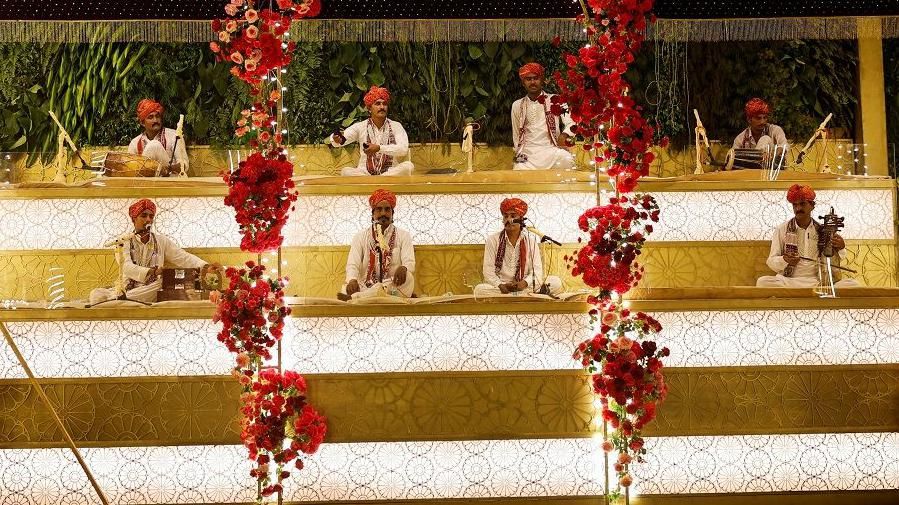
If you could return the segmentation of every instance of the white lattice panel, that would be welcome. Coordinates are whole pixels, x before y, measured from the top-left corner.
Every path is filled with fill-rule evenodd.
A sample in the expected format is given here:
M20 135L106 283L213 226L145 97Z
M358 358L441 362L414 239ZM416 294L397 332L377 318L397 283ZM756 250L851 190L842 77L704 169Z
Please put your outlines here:
M306 467L286 480L285 500L388 500L404 498L480 498L526 496L593 495L601 493L599 456L596 442L589 439L323 444L317 454L306 459ZM148 504L250 502L255 498L255 485L249 475L250 465L243 446L177 446L165 447L83 449L85 459L113 504L144 503ZM96 497L71 454L62 449L0 450L0 493L10 504L93 503Z
M662 192L654 194L661 205L662 217L650 239L657 241L706 241L769 240L772 229L793 214L782 191L725 191L721 192ZM130 228L126 210L132 199L48 199L44 200L0 200L0 214L5 218L0 233L0 250L96 248ZM400 195L396 213L397 225L408 230L416 244L482 244L485 236L500 229L499 202L510 194L452 194L448 195ZM348 245L353 235L371 220L366 196L337 196L313 195L301 197L287 225L285 246ZM239 240L232 210L224 206L222 198L156 198L159 209L156 229L172 238L183 247L238 247ZM817 212L824 214L832 204L846 219L845 239L893 239L893 205L890 190L819 191ZM595 202L593 193L516 194L529 203L529 216L543 232L563 242L577 242L577 217Z
M283 365L303 373L353 373L376 372L538 370L578 369L570 354L578 343L591 336L586 314L525 314L517 315L473 315L287 318L283 343ZM653 314L665 326L658 343L671 349L666 366L838 365L899 363L899 309L835 309L831 310L790 310L664 312ZM207 320L136 320L122 321L11 322L6 323L36 375L41 377L223 375L229 373L233 359L215 338L220 325ZM9 348L0 348L0 379L24 376Z

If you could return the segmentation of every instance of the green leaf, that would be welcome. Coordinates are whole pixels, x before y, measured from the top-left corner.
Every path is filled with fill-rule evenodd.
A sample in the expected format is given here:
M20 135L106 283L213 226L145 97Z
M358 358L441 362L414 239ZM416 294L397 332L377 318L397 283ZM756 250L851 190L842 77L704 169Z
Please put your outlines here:
M477 60L482 56L483 52L479 47L473 44L468 44L468 53L471 59Z

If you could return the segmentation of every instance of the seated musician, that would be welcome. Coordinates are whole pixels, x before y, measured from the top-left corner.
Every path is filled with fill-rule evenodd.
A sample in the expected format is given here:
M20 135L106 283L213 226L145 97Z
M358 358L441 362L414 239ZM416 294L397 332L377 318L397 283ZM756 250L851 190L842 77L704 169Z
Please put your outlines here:
M352 241L346 267L346 282L338 296L339 299L344 300L382 296L414 297L413 292L414 288L415 254L411 236L407 231L398 228L393 224L394 212L397 201L396 195L387 190L378 189L368 199L372 212L372 223L356 234Z
M528 209L527 203L517 198L509 198L502 201L500 207L504 230L486 237L483 261L483 274L485 282L476 286L474 290L475 296L493 296L504 294L535 291L546 294L559 294L563 288L561 279L556 276L548 276L544 283L542 259L538 236L525 232L523 221Z
M820 267L823 260L818 240L821 225L811 217L815 205L816 193L810 186L795 184L788 189L787 199L793 206L794 217L778 226L774 231L769 256L766 263L777 275L760 277L757 282L757 287L783 287L798 288L815 287L819 285L823 269ZM834 234L832 243L835 254L832 259L833 263L838 265L840 259L845 258L846 254L844 239L838 234ZM853 279L844 279L834 283L834 287L860 287L860 283Z
M733 143L733 149L764 149L769 146L776 146L789 147L784 131L780 126L768 123L768 117L770 113L770 104L759 98L753 98L745 104L744 111L748 125L746 129L737 136Z
M513 146L515 150L513 169L518 170L553 169L566 170L575 167L575 157L568 151L567 146L570 139L572 122L566 113L558 117L551 110L551 94L544 93L544 69L539 63L529 63L522 66L519 71L519 77L527 95L513 103L511 111L511 119L513 139Z
M183 138L178 141L176 146L176 131L162 126L164 108L160 103L150 99L144 99L137 105L137 118L144 131L130 142L128 149L128 153L140 155L159 162L161 166L159 176L177 176L183 173L187 173L189 163Z
M397 176L411 175L415 166L410 161L399 161L408 155L409 145L407 133L399 122L387 119L390 94L386 88L372 86L363 99L371 118L355 123L345 130L331 135L330 142L333 147L339 147L349 143L358 142L360 146L360 158L356 167L344 167L340 175L347 176L384 175Z
M133 224L133 231L129 237L124 237L121 270L124 293L127 299L148 303L157 302L157 293L162 287L162 275L163 265L178 268L198 268L219 267L212 265L180 248L169 238L162 234L151 231L156 213L156 206L150 199L142 199L129 206L129 215ZM94 304L117 298L116 288L96 288L90 292L90 303Z

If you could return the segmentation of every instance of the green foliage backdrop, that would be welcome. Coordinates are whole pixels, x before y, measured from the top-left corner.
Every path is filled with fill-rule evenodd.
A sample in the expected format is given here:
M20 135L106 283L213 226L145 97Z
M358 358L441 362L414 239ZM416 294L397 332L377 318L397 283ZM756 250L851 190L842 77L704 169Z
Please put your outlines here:
M140 130L133 115L137 102L144 97L154 97L167 105L166 123L173 126L180 112L186 115L186 135L190 143L221 146L233 143L233 124L248 101L245 87L229 76L227 65L216 63L205 44L103 44L56 45L0 44L0 150L47 151L55 146L55 129L45 114L52 104L77 142L92 145L124 145ZM386 85L392 92L391 116L403 123L413 142L457 142L466 115L480 120L483 126L478 139L498 146L511 143L510 104L523 95L517 75L518 66L529 61L541 61L550 72L560 66L563 48L534 43L391 43L301 44L285 77L290 143L316 143L335 130L365 116L361 98L371 85ZM742 105L751 96L762 96L774 104L774 120L785 127L789 137L802 141L829 111L835 113L834 125L853 133L857 93L855 43L828 41L776 43L649 43L628 75L635 95L678 145L690 141L693 108L698 108L712 138L730 139L743 128ZM890 96L894 118L899 108L894 91ZM898 64L887 67L896 82Z

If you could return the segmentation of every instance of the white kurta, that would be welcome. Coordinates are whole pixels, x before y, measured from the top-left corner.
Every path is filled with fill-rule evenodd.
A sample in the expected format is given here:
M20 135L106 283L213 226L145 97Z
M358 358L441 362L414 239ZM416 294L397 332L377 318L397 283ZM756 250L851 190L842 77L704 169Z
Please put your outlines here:
M818 231L812 223L805 229L797 226L795 234L788 233L788 227L791 220L787 220L776 228L773 233L769 255L766 263L777 275L760 277L757 282L757 287L816 287L819 283L819 269L816 262L800 259L791 277L784 277L783 272L788 264L783 257L785 244L796 244L799 255L809 258L818 258ZM835 283L836 287L852 287L862 285L853 279L844 279ZM846 258L846 249L841 249L833 259L834 264L839 264L839 260Z
M511 118L513 141L517 162L512 166L516 170L553 169L567 170L574 167L574 157L568 150L557 147L548 130L546 117L551 105L551 94L545 94L546 98L543 104L526 96L514 102L511 111ZM573 124L568 115L564 114L556 120L555 134L559 131L559 123L561 123L561 131L572 136L571 128Z
M500 294L499 284L513 283L517 269L521 243L525 240L527 255L523 267L525 280L529 287L521 292L531 292L536 284L538 290L544 282L542 259L539 241L537 236L525 231L519 235L518 240L513 244L506 238L506 246L501 267L497 275L495 264L495 259L500 243L501 232L490 235L486 238L483 261L483 271L484 283L477 285L474 289L475 296L495 296ZM553 294L561 292L561 280L555 276L549 276L545 280Z
M356 167L344 167L340 173L345 176L364 176L371 175L367 168L367 155L364 151L363 143L365 143L370 139L371 143L379 145L381 154L391 156L392 160L386 171L381 175L410 175L414 168L412 161L401 161L409 154L409 143L407 134L402 125L398 122L387 119L381 128L377 128L369 119L353 124L342 133L346 141L343 145L351 144L355 142L359 144L360 157ZM339 148L341 144L336 143L333 134L330 138L331 145ZM390 144L390 130L393 134L394 142Z
M123 261L121 265L123 288L127 288L131 285L126 294L129 299L150 303L155 302L157 293L162 288L162 281L160 277L149 283L146 282L149 272L158 266L180 268L200 268L207 264L204 260L187 252L178 246L169 238L162 234L151 232L151 237L146 244L135 237L124 243L122 254ZM95 288L90 295L90 303L93 304L116 298L115 288Z
M184 174L188 172L189 162L185 146L185 142L183 138L177 142L177 148L175 148L176 131L168 128L163 128L163 132L166 142L165 148L157 139L149 140L144 133L134 138L129 144L128 151L131 154L138 154L138 145L143 138L145 145L141 155L159 162L165 167L167 167L172 157L173 151L175 155L175 162L182 164Z
M766 130L760 138L759 141L763 140L766 136L770 138L769 144L779 146L788 147L788 143L784 131L780 126L772 124L767 124ZM758 147L758 144L754 137L751 133L749 128L747 128L737 136L734 141L732 147L735 149L754 149Z
M388 270L383 277L382 283L377 281L380 275L380 265L375 257L373 278L374 282L370 285L365 285L369 262L369 253L372 248L373 240L371 227L367 227L356 234L352 240L346 266L345 284L340 292L346 293L346 284L353 280L357 280L362 291L354 294L353 298L376 296L383 291L389 294L396 290L405 296L410 296L414 290L415 255L411 235L406 231L390 225L385 232L385 238L389 244L391 234L395 234L394 246L391 252L391 261ZM405 283L399 286L395 286L392 281L397 269L402 266L406 267L407 272Z

